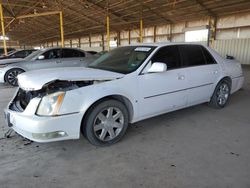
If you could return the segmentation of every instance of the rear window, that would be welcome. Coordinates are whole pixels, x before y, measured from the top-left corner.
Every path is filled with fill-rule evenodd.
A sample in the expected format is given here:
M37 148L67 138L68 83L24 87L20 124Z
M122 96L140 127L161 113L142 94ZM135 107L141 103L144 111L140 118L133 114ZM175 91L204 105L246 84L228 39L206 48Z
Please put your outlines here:
M206 60L204 58L203 52L201 46L197 45L180 45L179 47L182 58L183 65L184 67L193 66L204 65L206 64Z
M206 64L216 64L216 62L212 56L208 51L208 50L203 47L202 46L202 50L206 61Z
M61 50L63 51L62 57L65 58L80 57L85 57L85 54L82 52L77 50L71 49L65 49Z

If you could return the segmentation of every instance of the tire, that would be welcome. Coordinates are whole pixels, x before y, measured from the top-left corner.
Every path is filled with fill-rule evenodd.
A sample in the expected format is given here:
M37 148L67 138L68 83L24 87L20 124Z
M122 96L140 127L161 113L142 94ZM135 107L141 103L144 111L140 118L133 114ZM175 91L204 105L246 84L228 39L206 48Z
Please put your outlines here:
M98 146L108 146L113 144L119 141L124 135L127 129L128 125L129 118L128 115L128 111L124 104L116 100L106 100L95 105L91 108L87 114L82 126L82 132L83 134L91 144Z
M231 82L229 80L225 79L222 79L217 85L209 103L209 106L213 107L217 109L220 109L225 107L228 102L230 96L231 86Z
M14 86L18 86L17 77L18 75L26 71L23 70L18 68L14 68L9 70L6 72L6 73L4 78L6 82L10 85Z

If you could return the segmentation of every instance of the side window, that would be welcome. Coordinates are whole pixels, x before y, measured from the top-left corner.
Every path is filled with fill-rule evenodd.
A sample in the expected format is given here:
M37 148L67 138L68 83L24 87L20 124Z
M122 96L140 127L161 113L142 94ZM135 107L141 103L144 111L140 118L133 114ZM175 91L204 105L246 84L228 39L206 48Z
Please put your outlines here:
M30 50L25 52L27 53L25 55L27 56L33 52L34 51Z
M25 51L21 51L17 52L10 56L13 57L17 58L21 58L25 57Z
M184 68L185 67L190 66L194 66L205 65L206 63L205 59L204 58L201 46L197 45L180 45L179 48L182 55L182 60Z
M168 64L167 65L167 69L172 69L179 68L180 66L180 59L179 54L178 47L173 45L174 46L168 46L160 48L156 53L151 60L152 60L152 63L156 62L160 62Z
M79 57L85 57L85 53L80 51L79 52Z
M77 50L71 49L63 49L63 52L62 57L64 58L79 57L85 57L85 54Z
M46 52L43 54L45 58L43 59L54 59L61 58L61 49L53 49L51 50L50 50Z
M206 61L206 64L216 64L216 62L212 56L208 51L208 50L203 47L202 46L202 50Z

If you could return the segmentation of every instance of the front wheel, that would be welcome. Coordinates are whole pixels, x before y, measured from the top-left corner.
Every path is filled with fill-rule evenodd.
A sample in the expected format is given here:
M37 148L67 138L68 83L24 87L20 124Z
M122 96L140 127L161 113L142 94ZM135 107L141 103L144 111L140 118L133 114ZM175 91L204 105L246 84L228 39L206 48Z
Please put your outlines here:
M5 75L5 81L9 84L13 86L18 86L17 77L18 75L24 72L24 70L18 68L15 68L8 70Z
M231 85L229 81L225 79L221 81L216 87L212 97L209 103L210 106L217 108L223 108L227 103L229 99L231 89Z
M124 104L118 101L114 100L106 100L94 106L87 114L86 118L82 127L82 131L84 135L88 140L88 141L94 145L101 146L107 146L113 144L117 142L122 138L125 133L128 126L128 120L129 120L127 108L124 105Z

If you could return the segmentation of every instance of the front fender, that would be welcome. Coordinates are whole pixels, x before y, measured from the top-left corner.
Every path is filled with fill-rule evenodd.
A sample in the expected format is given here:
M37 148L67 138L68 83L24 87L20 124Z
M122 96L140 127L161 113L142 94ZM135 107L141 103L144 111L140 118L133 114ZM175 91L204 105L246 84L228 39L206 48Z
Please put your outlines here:
M62 105L60 109L60 114L64 114L77 112L81 112L84 114L94 103L103 98L113 95L118 95L124 97L129 100L132 105L133 111L133 117L136 117L137 113L137 105L135 97L128 91L132 91L128 89L124 90L118 85L122 85L119 80L114 80L116 81L108 81L104 83L96 84L80 88L73 90L67 91ZM115 83L110 83L110 82L114 82ZM136 90L131 90L134 91Z

